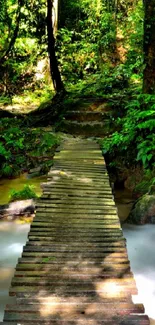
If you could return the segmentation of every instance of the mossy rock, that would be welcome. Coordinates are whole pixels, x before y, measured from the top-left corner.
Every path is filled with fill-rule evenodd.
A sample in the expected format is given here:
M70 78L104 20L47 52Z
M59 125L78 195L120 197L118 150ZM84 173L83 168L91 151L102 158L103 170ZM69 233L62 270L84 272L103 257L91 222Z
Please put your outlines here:
M137 201L133 207L127 220L127 222L141 225L143 224L150 223L155 224L155 194L153 195L145 194L139 199Z
M151 181L149 180L144 180L142 181L136 185L134 190L133 192L133 196L138 198L139 197L140 197L148 193L149 192L150 184L151 186Z

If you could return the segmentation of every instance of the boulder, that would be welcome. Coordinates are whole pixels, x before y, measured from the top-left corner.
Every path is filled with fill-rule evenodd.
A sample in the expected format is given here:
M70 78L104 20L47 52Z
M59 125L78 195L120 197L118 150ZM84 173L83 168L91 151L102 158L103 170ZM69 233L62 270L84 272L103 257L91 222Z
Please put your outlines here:
M35 204L36 204L34 200L33 199L29 199L27 200L22 200L9 203L5 205L0 205L0 219L10 217L15 218L19 216L23 216L23 215L28 217L29 216L33 215L35 212Z
M146 194L141 197L141 198L137 200L132 209L127 220L127 222L141 225L143 224L150 223L155 224L155 194Z

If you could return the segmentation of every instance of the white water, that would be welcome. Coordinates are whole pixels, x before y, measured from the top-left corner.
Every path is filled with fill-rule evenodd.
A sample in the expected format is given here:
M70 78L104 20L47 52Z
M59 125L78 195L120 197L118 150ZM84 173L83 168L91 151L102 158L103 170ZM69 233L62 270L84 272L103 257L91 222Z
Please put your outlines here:
M29 232L30 225L26 224L24 225L18 224L11 222L0 222L0 321L4 320L3 319L4 309L6 304L14 302L14 298L8 296L9 286L10 288L10 283L14 273L14 269L16 264L17 264L17 260L21 255L22 250L27 238L28 230Z
M155 325L155 225L148 225L142 226L128 225L124 224L123 227L124 234L127 239L128 252L132 270L134 274L138 289L139 295L133 298L134 302L142 302L144 305L146 314L148 314L151 320L151 325ZM15 265L17 264L17 259L21 256L22 248L26 241L30 225L26 224L22 225L10 222L0 222L0 246L1 250L0 259L0 322L3 318L4 308L7 303L12 303L14 299L8 296L8 292L11 280L12 276L13 277Z
M136 304L136 302L142 302L145 308L145 312L150 318L150 324L155 325L155 225L146 225L142 226L130 225L125 224L123 227L124 234L127 240L127 244L129 259L131 264L131 268L134 274L138 290L138 296L133 296L133 300Z

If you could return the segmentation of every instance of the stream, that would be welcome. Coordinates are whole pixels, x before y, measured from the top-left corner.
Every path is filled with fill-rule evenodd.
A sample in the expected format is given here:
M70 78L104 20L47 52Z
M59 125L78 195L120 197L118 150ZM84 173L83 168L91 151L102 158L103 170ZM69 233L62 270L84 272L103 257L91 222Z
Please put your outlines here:
M124 236L127 238L127 247L132 270L135 278L138 290L138 296L133 296L133 301L143 303L145 307L145 312L150 316L150 325L155 325L155 256L154 249L155 229L155 225L148 225L140 226L125 224L124 222L123 227ZM8 296L9 286L14 273L14 269L18 259L21 255L23 246L26 241L30 226L29 224L20 224L18 221L14 222L0 221L0 247L1 247L0 264L0 321L3 321L4 308L7 303L13 303L14 298ZM25 183L36 185L36 192L41 195L40 182L44 182L45 177L38 178L25 181L25 176L22 175L20 178L13 180L4 180L0 181L0 187L1 193L0 200L0 204L8 203L9 189L12 187L16 189L21 189ZM123 222L127 217L132 205L131 193L125 190L120 190L115 192L115 199L120 218Z

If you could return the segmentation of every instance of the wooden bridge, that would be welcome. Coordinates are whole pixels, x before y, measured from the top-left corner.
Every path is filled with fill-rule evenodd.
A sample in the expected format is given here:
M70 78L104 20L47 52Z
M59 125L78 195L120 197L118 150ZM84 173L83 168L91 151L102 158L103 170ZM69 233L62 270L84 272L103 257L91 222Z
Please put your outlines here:
M38 203L36 215L29 233L29 239L17 264L15 274L11 284L10 295L15 297L15 304L6 306L4 321L0 324L9 325L19 324L24 325L28 324L47 325L149 325L149 319L144 313L143 304L132 304L132 294L137 294L135 282L131 271L126 248L126 242L123 235L113 198L105 163L98 144L90 140L71 139L65 142L55 156L54 167L49 171L47 182L43 184L43 194Z

